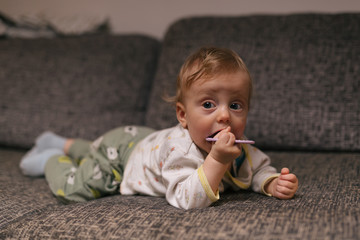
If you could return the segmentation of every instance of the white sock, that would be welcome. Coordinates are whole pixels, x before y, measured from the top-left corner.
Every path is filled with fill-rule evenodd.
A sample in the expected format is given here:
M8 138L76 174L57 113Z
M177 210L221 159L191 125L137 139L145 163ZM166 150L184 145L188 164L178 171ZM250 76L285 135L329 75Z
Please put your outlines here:
M35 177L42 176L44 175L45 167L47 161L52 157L57 155L62 156L60 155L65 155L63 151L59 149L53 148L55 149L47 149L41 152L37 152L34 148L31 151L22 158L20 163L20 167L24 175Z
M55 134L55 133L48 131L43 133L36 139L36 148L38 152L41 152L47 149L54 149L54 148L58 149L63 150L65 144L67 139L58 135Z

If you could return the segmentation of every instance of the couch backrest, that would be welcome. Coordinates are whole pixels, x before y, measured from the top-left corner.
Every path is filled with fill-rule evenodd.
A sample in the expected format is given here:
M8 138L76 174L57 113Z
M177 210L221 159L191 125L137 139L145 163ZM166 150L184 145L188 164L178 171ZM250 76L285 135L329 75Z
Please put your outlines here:
M317 150L360 150L360 14L306 14L304 15L230 17L203 17L183 19L173 24L169 29L164 40L147 117L147 125L157 128L163 128L176 124L175 110L161 99L164 90L171 94L175 94L175 81L181 65L190 53L204 45L212 45L231 48L242 57L250 70L253 78L255 89L246 132L248 137L255 140L258 146L268 149Z
M0 145L27 147L31 146L36 136L45 130L50 130L68 137L82 137L90 140L119 125L132 124L144 124L147 102L156 66L160 44L157 40L147 37L137 35L111 36L107 35L97 36L92 35L80 37L29 40L23 39L0 40Z

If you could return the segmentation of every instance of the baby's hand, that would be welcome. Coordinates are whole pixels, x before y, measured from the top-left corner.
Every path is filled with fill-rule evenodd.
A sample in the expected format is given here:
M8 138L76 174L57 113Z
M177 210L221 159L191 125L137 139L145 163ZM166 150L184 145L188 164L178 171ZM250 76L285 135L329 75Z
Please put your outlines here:
M266 186L265 190L273 196L280 199L288 199L292 198L295 194L298 188L298 181L297 177L293 174L291 174L288 168L283 168L281 171L281 175L273 180Z
M213 145L209 155L215 159L215 160L224 164L226 164L235 160L241 153L241 145L239 144L235 144L235 135L231 132L231 128L227 126L227 128L223 130L218 134L216 136L218 139Z

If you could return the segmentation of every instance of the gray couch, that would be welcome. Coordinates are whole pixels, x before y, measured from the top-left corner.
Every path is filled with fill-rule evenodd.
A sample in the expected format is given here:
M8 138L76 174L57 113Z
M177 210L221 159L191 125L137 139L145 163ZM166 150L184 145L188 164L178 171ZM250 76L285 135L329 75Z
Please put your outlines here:
M360 14L300 14L296 15L225 17L199 17L182 19L170 26L165 37L161 41L140 35L93 35L47 39L0 39L0 239L253 239L360 239L360 233L360 29ZM175 79L180 66L188 54L205 44L231 48L240 54L250 69L254 80L255 92L246 132L247 137L255 140L258 147L268 154L277 168L287 166L299 177L300 187L293 200L279 200L248 191L223 193L219 201L206 209L181 210L168 205L165 199L145 196L128 196L116 195L89 202L67 205L60 203L51 193L44 179L23 176L18 167L20 158L32 145L34 138L45 130L51 130L61 135L91 139L116 126L132 124L149 126L158 129L173 126L176 122L174 109L161 99L165 89L169 94L174 93Z

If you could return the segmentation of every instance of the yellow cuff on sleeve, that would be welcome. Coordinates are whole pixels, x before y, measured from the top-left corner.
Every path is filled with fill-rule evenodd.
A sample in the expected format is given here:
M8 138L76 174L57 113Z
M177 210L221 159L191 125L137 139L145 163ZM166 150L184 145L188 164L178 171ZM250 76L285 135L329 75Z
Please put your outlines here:
M232 176L230 172L228 171L226 171L225 175L236 185L242 189L248 189L250 186L250 184L247 184L242 182L236 178Z
M198 172L199 179L206 194L211 201L214 202L218 200L219 200L219 191L218 189L215 195L213 191L212 192L211 186L209 184L205 174L203 170L203 166L202 165L198 168L197 172Z
M272 180L280 176L280 174L277 174L269 176L267 179L266 178L261 187L261 189L263 193L264 194L271 197L272 196L271 194L266 192L265 189L266 184L267 184Z

